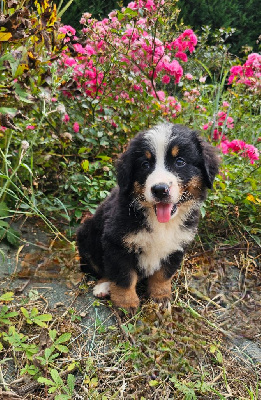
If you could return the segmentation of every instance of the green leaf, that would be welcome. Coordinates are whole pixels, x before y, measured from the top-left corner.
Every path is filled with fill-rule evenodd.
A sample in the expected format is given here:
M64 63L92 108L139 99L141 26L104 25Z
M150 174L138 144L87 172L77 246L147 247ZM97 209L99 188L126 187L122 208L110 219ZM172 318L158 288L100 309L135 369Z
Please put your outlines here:
M36 380L40 383L42 383L48 386L54 386L54 382L49 379L42 377L40 377Z
M13 300L14 298L14 293L12 292L8 292L4 293L4 294L0 296L0 301L4 301L8 302Z
M57 334L57 330L53 329L55 330L51 330L49 331L49 335L52 341L54 341Z
M23 307L19 308L21 309L21 311L27 320L28 319L30 318L29 312Z
M51 372L51 376L53 380L57 385L62 386L63 386L63 381L59 375L58 371L55 369L51 369L50 374Z
M22 102L29 103L34 103L34 101L30 99L29 100L29 96L27 92L23 90L22 89L18 83L16 83L12 86L14 86L15 92L16 94Z
M69 341L71 337L71 333L67 332L63 334L55 341L55 345L63 343Z
M8 217L9 213L9 210L5 202L0 202L0 217Z
M53 351L53 349L51 348L46 348L44 354L46 360L48 360L51 355Z
M76 209L75 212L75 216L78 220L79 219L82 217L82 211L81 211L78 209Z
M9 225L6 221L0 220L0 226L3 227L8 228L9 226Z
M33 307L30 314L30 317L33 318L37 316L39 312L37 308L35 307Z
M151 387L155 387L159 385L159 382L156 380L151 380L150 379L149 384Z
M63 345L55 345L56 349L63 353L67 353L69 350L67 346Z
M67 383L69 390L69 392L72 396L74 389L75 383L75 379L74 375L70 374L69 374L67 378Z
M35 320L46 321L51 321L52 319L52 315L50 314L41 314L43 315L38 315L35 319Z
M47 325L44 321L48 321L52 319L53 318L46 320L48 319L43 318L45 319L41 318L43 316L38 316L34 318L33 317L33 322L39 326L41 327L45 327L46 329Z
M21 166L28 170L31 175L33 176L33 172L32 171L28 165L24 163L21 163Z
M83 160L85 161L82 161L81 165L84 171L87 172L89 169L89 161L87 160Z
M14 246L17 247L19 246L20 237L19 232L18 232L12 228L9 227L8 231L7 229L6 237L9 243Z

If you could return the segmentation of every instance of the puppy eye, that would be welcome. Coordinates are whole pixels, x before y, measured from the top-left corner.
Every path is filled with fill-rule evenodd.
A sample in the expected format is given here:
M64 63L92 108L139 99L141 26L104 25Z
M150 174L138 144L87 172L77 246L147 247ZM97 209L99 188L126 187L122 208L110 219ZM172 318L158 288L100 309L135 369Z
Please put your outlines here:
M149 161L143 161L141 165L141 166L143 170L147 170L150 169L150 165Z
M186 165L186 162L183 158L179 157L178 157L175 162L176 166L178 167L182 167Z

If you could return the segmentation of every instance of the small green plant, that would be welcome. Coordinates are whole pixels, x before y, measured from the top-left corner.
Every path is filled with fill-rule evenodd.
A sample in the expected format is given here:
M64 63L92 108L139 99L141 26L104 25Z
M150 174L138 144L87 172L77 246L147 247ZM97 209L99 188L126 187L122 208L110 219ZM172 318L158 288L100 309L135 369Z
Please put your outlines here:
M60 376L58 371L56 369L52 369L51 368L50 373L52 379L41 377L38 378L38 382L41 383L45 384L48 388L48 393L53 393L57 392L60 393L55 396L55 400L70 400L72 397L74 390L75 383L75 379L74 375L68 373L66 385L63 380Z
M37 324L38 326L47 328L47 326L46 322L51 321L52 319L52 315L50 314L40 314L39 316L39 310L35 307L34 306L30 312L23 307L21 307L21 311L25 318L27 323L30 324Z
M49 331L49 335L53 343L51 347L51 349L53 348L58 350L59 352L63 353L67 353L69 350L67 346L63 344L69 341L71 337L71 333L67 332L57 337L57 332L55 329Z
M0 325L3 325L12 324L12 322L11 318L16 317L19 313L16 311L9 311L9 309L7 305L3 305L0 310Z
M39 349L39 347L34 343L30 343L28 335L24 335L23 333L17 331L15 327L16 326L10 325L12 326L9 326L8 332L4 332L2 336L3 336L3 341L9 344L12 348L14 352L24 352L26 356L30 361L34 355L38 353Z

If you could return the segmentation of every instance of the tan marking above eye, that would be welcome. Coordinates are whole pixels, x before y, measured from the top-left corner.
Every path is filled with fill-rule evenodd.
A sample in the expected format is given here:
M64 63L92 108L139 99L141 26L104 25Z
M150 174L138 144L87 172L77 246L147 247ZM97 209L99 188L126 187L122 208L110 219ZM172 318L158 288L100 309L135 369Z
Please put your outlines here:
M171 153L173 157L176 157L178 155L179 151L179 147L177 146L173 146L172 150L171 148Z
M145 155L147 158L147 159L151 159L152 155L150 152L151 151L146 150Z

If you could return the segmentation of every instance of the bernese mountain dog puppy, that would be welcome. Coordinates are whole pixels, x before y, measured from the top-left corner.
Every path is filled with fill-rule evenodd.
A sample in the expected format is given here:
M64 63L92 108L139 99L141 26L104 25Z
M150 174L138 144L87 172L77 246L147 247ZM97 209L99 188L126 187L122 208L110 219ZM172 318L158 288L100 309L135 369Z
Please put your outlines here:
M139 305L139 299L135 289L139 279L147 278L148 295L157 302L167 304L171 296L171 279L181 263L186 248L196 234L201 206L206 197L207 188L211 188L218 169L218 158L214 147L200 138L197 132L179 124L164 123L138 134L130 143L125 153L121 155L117 165L117 179L118 185L98 208L94 216L85 220L77 232L77 241L82 271L100 279L93 290L94 295L101 298L109 295L114 305L133 314Z

